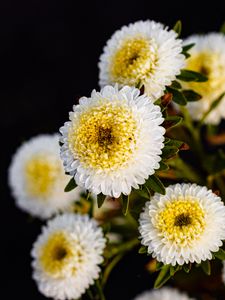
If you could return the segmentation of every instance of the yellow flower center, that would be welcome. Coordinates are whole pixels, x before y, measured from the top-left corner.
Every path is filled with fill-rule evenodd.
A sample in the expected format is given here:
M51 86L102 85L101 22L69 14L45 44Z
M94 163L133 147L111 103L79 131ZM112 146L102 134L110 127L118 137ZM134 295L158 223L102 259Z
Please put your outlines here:
M153 72L156 65L157 57L156 52L157 48L153 40L149 40L140 36L136 36L138 37L131 38L124 41L121 46L118 50L114 55L112 59L110 70L110 74L113 81L123 84L134 85L144 81L144 79L148 76Z
M76 271L75 265L76 261L80 254L75 248L72 242L68 238L64 232L56 232L51 236L40 250L39 259L41 265L44 271L50 275L55 278L66 276Z
M48 197L53 190L57 179L61 176L62 172L62 167L60 163L59 159L51 157L47 155L36 155L29 160L28 160L25 166L25 176L27 185L26 186L28 194L34 197L38 197L38 196L43 198Z
M156 215L156 226L160 232L163 237L165 237L172 242L180 246L190 245L192 241L199 239L205 228L205 213L198 202L194 199L189 198L184 199L180 198L167 203L166 204L165 208Z
M203 51L205 52L200 52L191 56L187 61L187 69L188 69L202 73L208 77L208 81L203 83L195 83L193 82L187 83L188 88L193 89L202 95L213 101L225 91L225 82L224 61L222 65L221 61L220 54L218 53L207 51L209 52Z
M75 159L78 159L84 166L104 170L108 169L110 171L117 169L125 164L131 157L136 147L137 129L137 125L131 110L123 101L119 101L109 102L102 100L99 105L91 108L87 111L82 113L70 128L68 136L69 145L70 149L73 154Z

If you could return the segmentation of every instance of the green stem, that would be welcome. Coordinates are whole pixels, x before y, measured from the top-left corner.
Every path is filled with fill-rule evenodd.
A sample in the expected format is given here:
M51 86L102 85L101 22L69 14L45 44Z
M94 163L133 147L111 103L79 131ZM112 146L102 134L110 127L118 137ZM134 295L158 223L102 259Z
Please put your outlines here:
M105 269L103 276L102 282L102 286L104 287L112 271L119 261L121 260L125 253L121 253L119 254L112 259L112 260Z
M100 284L99 280L96 280L96 287L98 291L98 294L100 298L100 300L106 300L105 296L103 292L103 290Z
M185 162L179 157L176 157L175 159L168 161L169 166L173 167L174 168L176 173L177 173L176 176L183 178L185 178L192 182L194 182L201 185L205 183L204 179L202 178L200 174L189 165Z
M133 238L135 239L130 240L126 242L125 242L116 248L112 250L110 257L114 257L112 256L116 255L121 252L126 252L132 249L140 243L140 242L137 238Z
M188 110L184 107L180 107L180 109L183 115L184 119L183 123L189 131L192 137L192 138L190 141L194 150L198 156L198 157L202 159L204 155L204 152L202 148L200 133L200 129L199 127L195 127L194 128L193 123Z

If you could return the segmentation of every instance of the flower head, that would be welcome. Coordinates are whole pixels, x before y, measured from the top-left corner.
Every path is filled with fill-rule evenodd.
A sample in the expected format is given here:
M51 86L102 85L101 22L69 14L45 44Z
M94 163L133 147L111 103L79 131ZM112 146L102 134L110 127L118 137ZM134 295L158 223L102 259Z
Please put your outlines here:
M182 293L177 290L173 288L165 287L161 288L161 289L153 291L148 291L144 292L136 297L134 300L194 300L190 298L184 293Z
M159 261L165 264L180 265L191 262L195 262L199 263L208 259L212 259L212 252L218 251L225 237L225 226L224 222L225 214L225 206L219 197L205 187L202 187L195 184L178 184L167 187L165 195L155 194L151 201L147 203L144 211L140 217L140 225L139 230L141 234L142 244L148 247L148 252Z
M186 68L192 70L203 73L208 77L208 81L201 83L189 82L184 85L186 89L193 89L202 95L202 99L196 102L188 103L188 107L191 115L194 120L200 120L206 111L207 112L214 101L225 92L225 36L221 33L212 33L205 35L195 35L188 38L185 42L185 44L195 43L195 46L190 51L191 57L187 61ZM205 120L205 123L214 124L218 124L222 118L225 118L225 95L220 103L208 116Z
M156 99L162 96L165 87L171 84L171 83L179 73L184 64L184 56L181 54L182 50L182 44L181 40L177 39L177 35L172 29L170 31L161 24L153 21L140 21L123 27L114 33L107 43L100 58L99 66L100 72L100 84L102 87L108 84L118 83L122 86L127 85L133 86L144 85L145 91L148 95Z
M159 166L160 156L164 138L163 136L165 129L160 125L163 121L159 106L154 105L149 97L145 95L141 95L138 89L126 86L119 91L117 87L107 86L99 92L93 91L90 98L84 97L80 99L79 105L75 105L70 115L70 122L68 122L59 130L62 134L61 141L63 144L61 148L61 156L63 160L66 172L69 172L74 177L77 184L89 190L95 194L103 193L103 194L115 197L119 197L121 193L129 194L132 187L137 188L139 184L143 184L149 175L153 174Z
M78 200L81 189L79 188L71 192L67 193L64 192L64 188L70 177L64 173L63 165L60 158L59 137L56 133L53 135L39 135L22 144L13 157L9 170L9 183L17 204L20 208L34 216L44 219L49 217L58 212L68 210L72 208L72 203L76 200Z
M94 280L98 278L100 270L98 265L102 263L103 259L102 255L106 242L101 229L97 225L96 221L85 215L64 214L56 217L48 222L47 226L44 227L42 233L34 244L32 251L33 263L32 261L33 271L33 277L37 283L39 289L45 296L60 300L69 299L76 299L80 297L90 285L94 283Z

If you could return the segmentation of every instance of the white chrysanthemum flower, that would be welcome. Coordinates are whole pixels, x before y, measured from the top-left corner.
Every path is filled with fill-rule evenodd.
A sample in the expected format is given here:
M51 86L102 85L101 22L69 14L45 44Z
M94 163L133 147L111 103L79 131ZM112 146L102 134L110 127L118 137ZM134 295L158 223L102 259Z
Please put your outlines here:
M178 184L167 187L165 195L155 194L150 202L147 202L144 212L140 216L140 225L139 230L141 234L142 244L148 247L148 252L159 261L165 264L180 265L191 262L201 263L203 261L212 259L212 252L218 251L225 237L225 206L219 197L205 187L199 186L195 184Z
M78 299L85 291L88 287L94 283L94 280L98 278L100 270L99 264L103 262L103 252L106 242L101 228L97 226L96 220L90 219L87 215L71 214L64 214L56 217L48 222L47 226L44 227L42 233L34 244L32 251L33 263L32 261L33 271L33 277L37 284L40 292L49 297L60 300L68 299Z
M195 43L195 46L190 51L191 57L187 61L186 68L192 70L203 73L208 77L208 81L203 83L188 82L184 84L184 87L188 89L192 89L202 95L202 100L194 102L189 102L187 106L190 112L191 117L195 120L200 120L205 112L209 109L211 104L223 93L225 92L225 36L221 33L211 33L206 35L195 35L188 38L185 42L185 44ZM222 118L225 118L225 95L220 103L208 116L205 120L205 123L214 124L218 124Z
M60 158L59 135L55 134L53 135L39 135L22 144L13 157L9 170L9 184L18 207L34 216L44 219L50 217L59 211L66 211L72 209L72 205L74 201L79 200L79 197L82 190L79 187L72 191L67 193L63 191L70 178L71 177L65 174L62 162Z
M108 41L100 58L99 66L100 72L100 86L102 87L108 84L118 83L120 86L127 85L131 86L144 85L145 92L155 100L162 96L166 86L169 86L180 72L184 65L185 57L181 54L182 50L182 41L177 38L177 33L169 29L162 24L147 20L149 21L140 21L123 27L114 33L112 37Z
M78 105L74 105L73 110L70 114L70 122L66 122L60 130L62 134L61 141L63 145L61 148L61 158L63 159L65 170L74 176L76 183L82 187L89 190L95 194L103 193L103 194L115 197L119 197L121 193L126 194L130 193L132 187L137 188L139 184L143 184L150 174L151 176L159 166L160 156L163 145L165 129L160 125L163 121L162 115L159 106L154 105L150 98L145 95L141 95L138 89L126 86L119 91L117 87L107 86L99 92L93 91L90 98L85 97L81 98Z
M160 290L146 291L134 298L136 299L133 300L194 300L193 298L189 298L186 294L181 292L176 289L167 287L162 287L164 288L158 289Z

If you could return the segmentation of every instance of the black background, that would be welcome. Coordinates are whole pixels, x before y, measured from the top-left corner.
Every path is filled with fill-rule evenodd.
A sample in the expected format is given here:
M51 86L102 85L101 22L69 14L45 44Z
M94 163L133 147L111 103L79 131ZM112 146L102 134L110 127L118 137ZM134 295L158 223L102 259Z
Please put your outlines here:
M98 73L97 64L99 56L106 41L114 31L124 25L137 20L149 18L172 26L179 18L183 22L183 37L196 32L206 32L218 30L225 19L225 1L193 1L183 0L178 2L153 0L143 1L70 1L34 1L2 0L0 4L0 65L1 79L0 83L1 115L1 164L3 168L1 175L1 245L2 254L0 260L1 273L5 280L4 285L1 284L1 295L6 291L4 299L46 299L37 292L35 284L31 279L30 258L29 254L32 244L40 230L40 221L29 221L28 216L17 209L7 187L7 170L12 154L22 141L40 133L55 133L68 117L68 113L79 96L89 95L93 88L98 88ZM140 257L134 260L132 254L112 273L111 282L106 291L107 300L120 299L132 299L135 294L152 286L149 275L141 270L147 258Z

